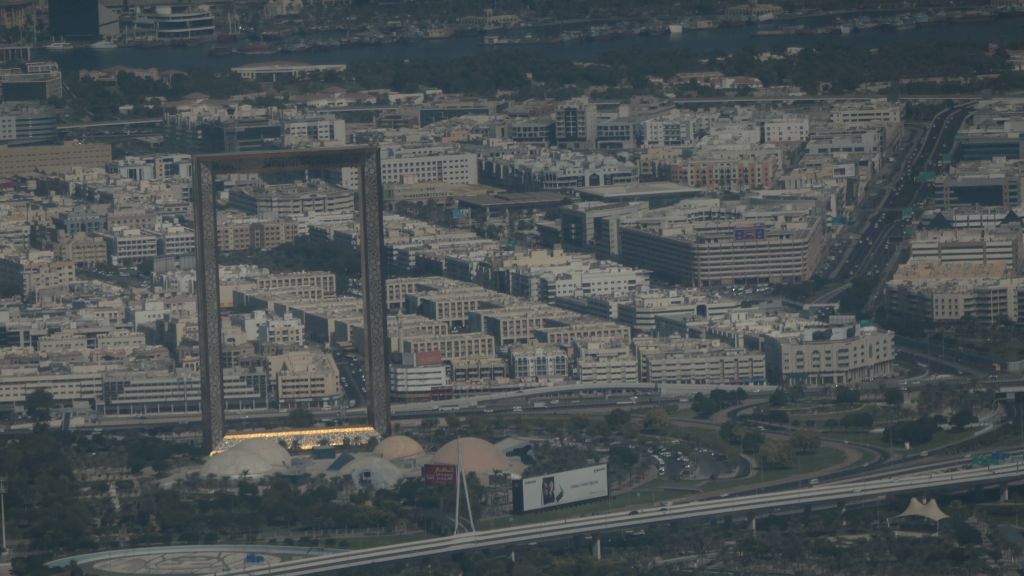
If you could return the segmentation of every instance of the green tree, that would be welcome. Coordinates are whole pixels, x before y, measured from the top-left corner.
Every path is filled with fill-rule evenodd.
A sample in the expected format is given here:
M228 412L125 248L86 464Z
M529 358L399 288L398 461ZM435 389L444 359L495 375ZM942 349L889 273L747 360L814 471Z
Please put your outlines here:
M664 434L671 428L671 419L666 410L660 407L651 409L645 416L643 422L643 431L647 433L660 434Z
M723 423L719 429L719 435L722 439L731 444L739 443L742 437L742 428L735 422L730 420Z
M860 398L860 393L857 389L844 386L839 386L836 391L836 402L842 404L851 404L859 402Z
M617 408L605 415L605 421L610 429L618 431L629 422L631 418L628 412L619 408Z
M780 387L773 392L769 398L769 405L773 407L780 407L788 404L789 400L788 396L784 390Z
M312 427L315 422L315 417L309 410L300 407L289 412L288 419L288 425L292 428L307 428Z
M760 447L758 454L764 467L770 469L786 468L791 464L794 458L792 449L789 443L776 439L767 439Z
M765 441L765 437L763 433L758 430L748 430L744 432L741 441L741 448L744 452L751 453L757 453L761 446Z
M898 409L902 406L905 400L903 391L898 388L887 388L884 393L884 399L886 403Z
M949 422L954 427L959 430L963 430L963 428L970 424L978 421L978 419L973 412L970 407L964 407L959 410L950 417Z
M53 394L44 389L40 388L28 394L25 399L25 408L28 415L38 422L49 421L51 411L55 404Z
M815 430L801 429L793 432L789 439L789 444L795 452L802 454L807 454L816 452L820 448L821 442L820 436Z

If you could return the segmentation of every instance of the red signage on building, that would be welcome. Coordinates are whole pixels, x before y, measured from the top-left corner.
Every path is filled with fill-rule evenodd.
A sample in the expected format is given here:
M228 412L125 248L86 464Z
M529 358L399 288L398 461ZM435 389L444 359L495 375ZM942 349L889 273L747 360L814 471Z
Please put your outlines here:
M421 473L424 482L433 486L450 486L455 484L456 478L456 466L445 464L432 464L423 466Z

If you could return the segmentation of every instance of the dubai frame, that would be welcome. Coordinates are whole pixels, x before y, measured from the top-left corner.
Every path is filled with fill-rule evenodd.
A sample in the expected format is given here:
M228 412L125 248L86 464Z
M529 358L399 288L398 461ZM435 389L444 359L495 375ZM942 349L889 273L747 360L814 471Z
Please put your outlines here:
M232 153L194 156L192 197L196 239L203 448L213 450L223 437L225 424L221 348L222 341L219 294L215 189L216 176L228 174L278 174L292 172L305 173L353 168L358 171L359 191L361 281L363 294L364 340L363 352L369 396L367 411L369 423L383 436L390 432L390 408L387 361L388 349L386 306L386 290L383 261L383 199L379 149L375 147L345 147L327 149Z

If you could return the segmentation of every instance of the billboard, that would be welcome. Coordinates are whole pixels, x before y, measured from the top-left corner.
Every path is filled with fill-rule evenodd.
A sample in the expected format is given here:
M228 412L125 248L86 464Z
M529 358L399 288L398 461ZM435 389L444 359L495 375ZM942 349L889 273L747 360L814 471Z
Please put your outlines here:
M754 226L750 226L743 228L738 228L734 229L734 240L738 241L751 240L763 240L766 238L764 225L759 224Z
M594 466L523 479L515 482L513 489L513 510L518 513L550 508L602 498L608 497L607 464Z
M434 486L454 486L456 482L456 466L445 464L431 464L423 466L421 473L422 478L426 484Z

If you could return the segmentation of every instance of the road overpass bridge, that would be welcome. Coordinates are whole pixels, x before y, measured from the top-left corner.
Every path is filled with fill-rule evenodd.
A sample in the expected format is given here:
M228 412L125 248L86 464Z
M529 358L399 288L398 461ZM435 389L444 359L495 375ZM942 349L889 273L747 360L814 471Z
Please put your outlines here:
M886 496L981 486L1006 486L1024 479L1024 465L1020 462L981 468L903 475L869 481L834 483L774 493L722 498L625 512L617 512L486 531L464 533L421 541L334 554L286 562L263 568L228 572L222 576L308 576L335 572L346 569L397 561L406 561L471 550L507 547L517 545L625 530L665 522L688 521L730 516L754 517L758 514L794 507L811 507L829 504L836 505Z

